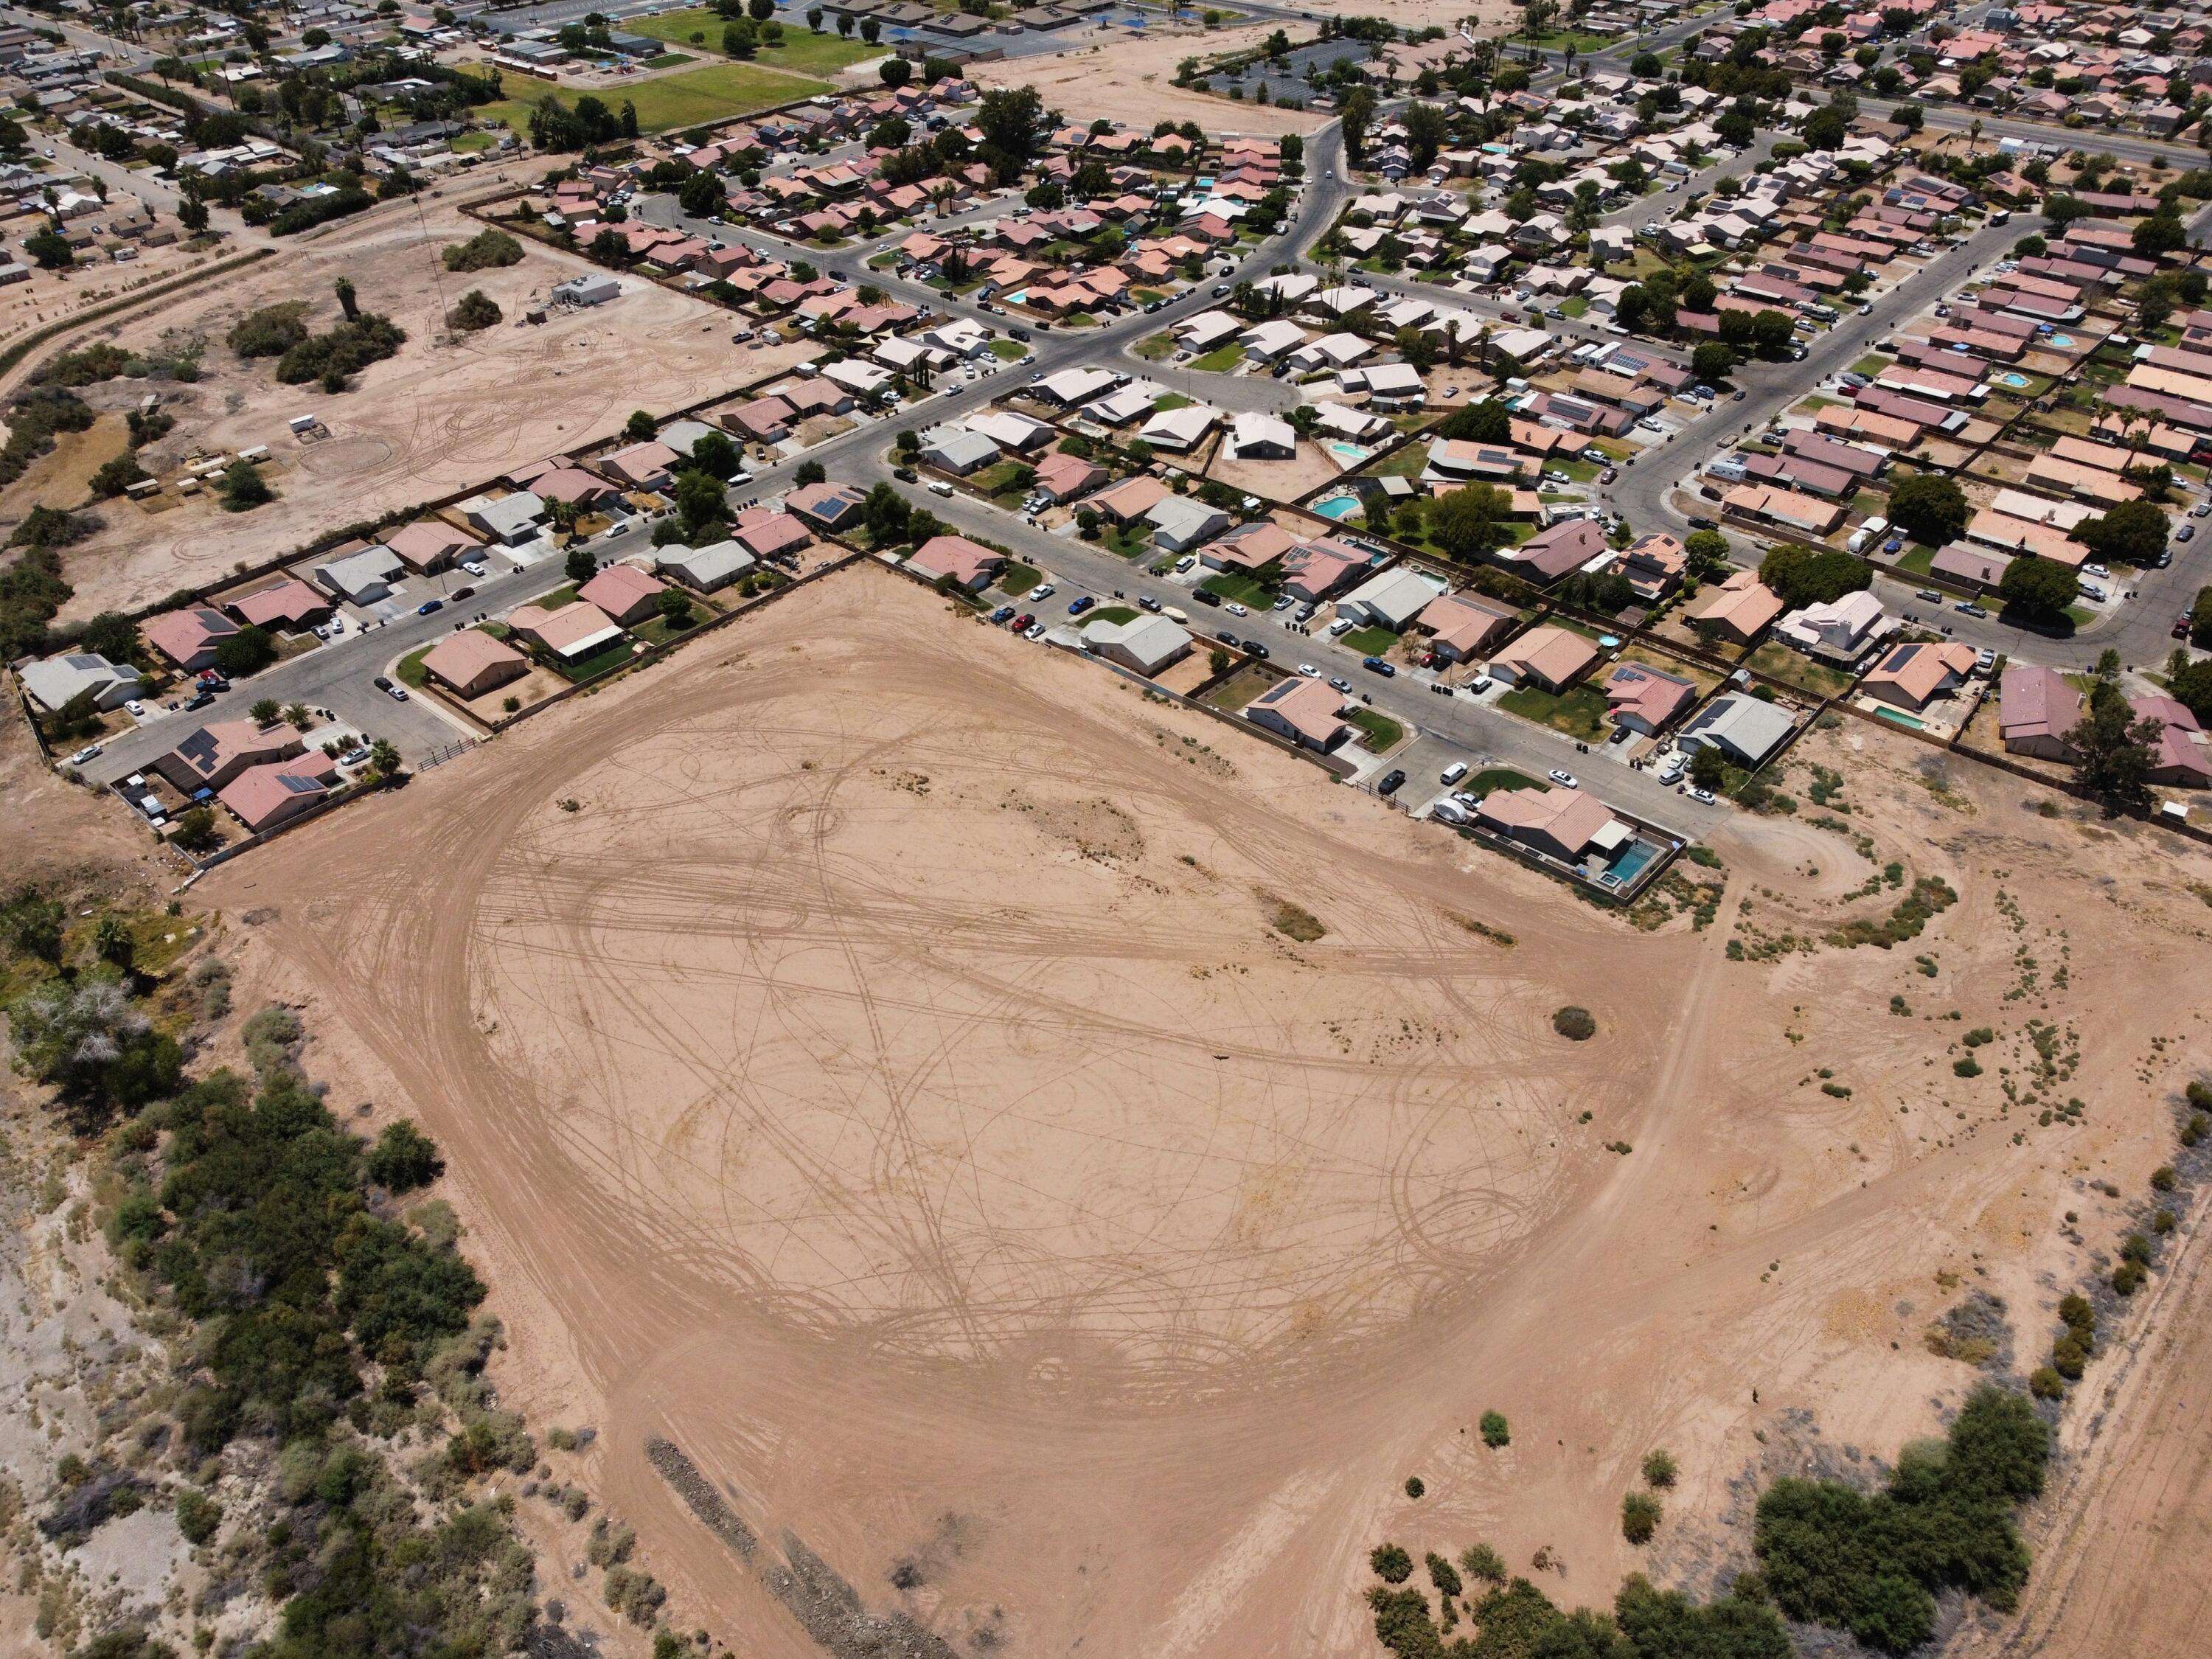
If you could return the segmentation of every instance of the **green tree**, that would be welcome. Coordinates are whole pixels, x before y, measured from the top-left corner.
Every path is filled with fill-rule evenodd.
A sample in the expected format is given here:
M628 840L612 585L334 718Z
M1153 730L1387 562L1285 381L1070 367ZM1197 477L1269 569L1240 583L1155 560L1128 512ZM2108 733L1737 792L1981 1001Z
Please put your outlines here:
M2013 558L2002 574L1998 592L2006 606L2032 619L2049 622L2063 617L2078 595L2078 581L2075 570L2056 561L2024 553Z
M393 1193L404 1193L422 1187L442 1175L446 1165L434 1142L410 1120L402 1120L388 1126L381 1133L366 1158L364 1170L371 1181Z
M1727 775L1727 760L1716 745L1705 744L1698 746L1692 755L1688 770L1692 782L1697 787L1710 791L1717 790L1725 784Z
M1904 479L1891 490L1889 515L1894 524L1925 544L1940 547L1962 536L1971 516L1966 495L1955 481L1933 474L1922 472Z
M1476 558L1497 547L1504 535L1504 524L1511 511L1511 498L1489 484L1477 483L1450 491L1437 498L1430 514L1431 535L1437 548L1455 558Z
M276 495L253 463L241 459L232 463L223 474L222 497L225 509L234 512L245 512L274 500Z
M1857 556L1838 550L1782 545L1771 548L1763 557L1759 568L1759 580L1791 609L1833 601L1871 586L1872 568Z
M354 283L348 277L341 276L335 281L334 289L345 319L349 323L359 321L360 313L356 292Z
M657 434L658 426L654 419L647 411L638 410L633 411L625 422L624 435L631 443L641 443L651 441Z
M598 573L598 561L589 548L580 544L572 544L567 550L564 562L564 574L571 584L579 584L588 581Z
M2103 561L2127 562L2142 566L2153 565L2166 550L2169 527L2168 515L2154 503L2136 501L2118 503L2100 516L2082 521L2073 534Z
M464 332L474 332L495 326L503 319L503 313L497 303L480 289L471 289L465 293L447 313L447 322L454 330Z

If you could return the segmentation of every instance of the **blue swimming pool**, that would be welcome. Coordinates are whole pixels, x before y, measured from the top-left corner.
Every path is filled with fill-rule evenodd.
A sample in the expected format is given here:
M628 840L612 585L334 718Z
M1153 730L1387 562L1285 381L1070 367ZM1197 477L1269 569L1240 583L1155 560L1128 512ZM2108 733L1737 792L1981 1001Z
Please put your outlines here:
M1925 722L1908 714L1885 705L1878 708L1874 711L1877 716L1909 729L1917 731L1925 730Z
M1341 495L1329 497L1314 503L1313 510L1323 517L1340 522L1349 519L1360 510L1360 504L1357 497L1350 495Z
M1344 440L1329 440L1325 442L1324 447L1329 453L1334 457L1344 470L1350 471L1364 464L1373 452L1368 447Z
M1606 872L1606 876L1622 887L1631 886L1638 875L1658 855L1658 848L1640 842L1633 842Z
M2032 384L2027 378L2016 373L2008 372L1996 376L1999 384L2010 388L2024 388Z

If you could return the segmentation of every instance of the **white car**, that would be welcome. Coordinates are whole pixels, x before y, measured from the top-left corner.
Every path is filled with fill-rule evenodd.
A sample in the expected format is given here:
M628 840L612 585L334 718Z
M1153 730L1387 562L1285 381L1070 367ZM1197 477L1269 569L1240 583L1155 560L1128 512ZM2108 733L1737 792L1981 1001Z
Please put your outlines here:
M69 764L72 766L82 766L103 753L103 745L95 743L81 749L70 757Z
M1031 590L1026 597L1031 601L1041 602L1051 597L1056 590L1055 585L1050 582L1046 582Z
M143 718L145 713L145 708L143 702L133 699L126 702L125 706L126 712L135 718Z
M1711 791L1700 787L1691 787L1687 793L1691 798L1705 804L1713 804L1716 798Z
M1024 631L1024 637L1033 641L1041 639L1046 631L1045 625L1041 623L1034 624Z
M2101 564L2093 563L2083 566L2084 574L2100 579L2110 579L2111 573L2108 568Z
M1186 555L1176 562L1173 568L1176 574L1185 574L1195 567L1197 561L1196 555Z
M1578 788L1578 782L1573 775L1563 769L1555 769L1547 773L1551 781L1566 788Z
M1249 615L1249 609L1242 604L1231 602L1224 605L1227 614L1242 618Z
M487 569L485 562L481 560L468 560L462 562L461 568L470 575L473 577L480 578L485 575Z
M1297 672L1300 676L1311 678L1319 677L1320 672L1316 665L1309 663L1303 663L1297 665Z

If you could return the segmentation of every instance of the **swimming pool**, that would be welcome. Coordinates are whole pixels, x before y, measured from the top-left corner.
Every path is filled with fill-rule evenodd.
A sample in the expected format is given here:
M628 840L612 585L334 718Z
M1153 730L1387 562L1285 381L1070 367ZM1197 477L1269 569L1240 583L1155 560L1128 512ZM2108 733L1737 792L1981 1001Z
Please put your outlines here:
M1371 449L1347 441L1330 440L1324 442L1324 448L1337 459L1343 470L1350 471L1364 464L1373 453Z
M1632 884L1636 878L1657 855L1659 848L1640 842L1633 842L1605 872L1605 878L1624 887Z
M1357 496L1340 494L1314 503L1313 510L1323 517L1340 522L1348 519L1359 511L1360 504Z
M2048 337L2048 343L2063 349L2071 349L2077 343L2074 337L2062 333L2055 333Z
M1601 635L1597 641L1601 648L1610 650L1618 647L1621 641L1618 637L1609 635Z
M2032 384L2027 378L2016 373L2008 372L1996 377L1999 384L2010 388L2024 388Z
M1905 728L1918 731L1925 729L1925 722L1908 714L1885 705L1877 708L1875 712L1877 717L1887 720Z
M1027 300L1026 289L1020 292L1006 295L1006 304L1015 306L1025 305Z

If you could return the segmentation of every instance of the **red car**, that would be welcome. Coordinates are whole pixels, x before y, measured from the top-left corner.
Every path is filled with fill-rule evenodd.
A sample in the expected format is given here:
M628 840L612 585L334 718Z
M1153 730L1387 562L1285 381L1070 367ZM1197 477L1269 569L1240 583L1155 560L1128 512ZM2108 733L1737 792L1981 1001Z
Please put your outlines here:
M2172 628L2171 635L2176 639L2186 639L2191 632L2191 614L2186 611L2178 616Z
M1032 613L1024 613L1015 617L1009 625L1011 629L1018 633L1023 632L1034 624L1036 618Z

